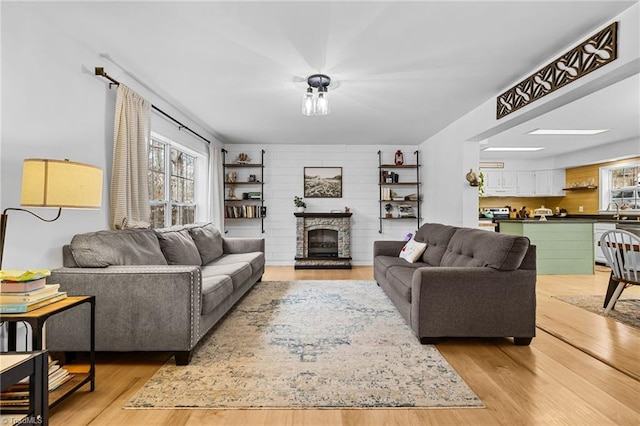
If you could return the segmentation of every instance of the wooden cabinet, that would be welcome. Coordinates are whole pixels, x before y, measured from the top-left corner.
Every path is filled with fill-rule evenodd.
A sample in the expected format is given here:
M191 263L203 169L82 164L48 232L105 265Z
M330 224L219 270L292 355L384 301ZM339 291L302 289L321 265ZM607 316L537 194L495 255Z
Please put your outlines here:
M402 165L394 164L383 164L382 157L382 152L378 150L379 166L379 233L382 233L383 220L411 220L416 221L416 229L420 227L421 218L420 205L420 179L420 173L419 150L414 152L415 160L410 163L406 160Z
M227 162L227 157L228 151L223 149L224 191L224 200L225 232L227 232L226 225L226 221L247 220L259 221L261 225L261 232L264 233L264 219L266 216L266 207L264 204L264 158L265 150L261 150L261 158L259 163L245 162L241 162L237 161L234 163Z

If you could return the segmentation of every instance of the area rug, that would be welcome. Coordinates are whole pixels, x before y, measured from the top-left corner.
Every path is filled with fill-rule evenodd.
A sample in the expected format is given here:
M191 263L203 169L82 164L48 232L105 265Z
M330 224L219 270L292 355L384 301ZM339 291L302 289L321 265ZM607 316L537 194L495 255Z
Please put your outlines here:
M622 297L616 303L615 307L607 316L621 323L640 329L640 299L624 298L624 293ZM603 306L604 300L604 295L591 295L587 296L553 296L559 300L579 307L594 313L604 316L604 310Z
M257 284L249 293L198 346L188 366L177 366L170 359L134 396L124 408L350 408L395 407L427 408L440 407L484 407L482 402L433 345L421 345L395 308L374 281L268 281Z

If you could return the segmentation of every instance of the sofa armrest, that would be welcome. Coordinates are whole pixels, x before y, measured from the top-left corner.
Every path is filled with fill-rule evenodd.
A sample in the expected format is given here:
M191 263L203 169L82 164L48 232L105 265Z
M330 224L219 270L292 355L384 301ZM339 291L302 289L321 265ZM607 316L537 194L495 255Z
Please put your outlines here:
M265 240L262 238L246 238L224 237L223 240L223 252L226 254L234 254L256 252L265 252Z
M412 278L411 326L419 336L490 336L506 336L500 328L507 327L515 336L522 337L535 336L536 286L536 270L499 271L491 268L465 267L431 267L416 269ZM492 335L489 330L496 332Z
M408 242L404 241L384 240L380 240L378 241L374 241L373 250L373 258L374 258L380 255L393 256L399 256L400 252L404 246Z
M60 290L72 295L96 295L96 351L164 350L188 351L197 343L199 336L199 320L201 309L201 271L199 266L165 265L113 266L103 268L61 268L53 270L47 282L60 283ZM49 319L47 333L50 350L88 350L89 335L82 335L85 327L77 327L73 324L88 324L88 313L75 308Z

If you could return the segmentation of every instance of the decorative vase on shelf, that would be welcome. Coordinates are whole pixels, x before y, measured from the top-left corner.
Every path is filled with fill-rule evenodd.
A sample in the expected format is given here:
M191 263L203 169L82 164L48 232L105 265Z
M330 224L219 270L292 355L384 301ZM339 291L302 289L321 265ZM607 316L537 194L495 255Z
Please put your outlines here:
M296 212L299 213L304 213L305 209L305 207L301 207L303 206L300 207L296 207Z

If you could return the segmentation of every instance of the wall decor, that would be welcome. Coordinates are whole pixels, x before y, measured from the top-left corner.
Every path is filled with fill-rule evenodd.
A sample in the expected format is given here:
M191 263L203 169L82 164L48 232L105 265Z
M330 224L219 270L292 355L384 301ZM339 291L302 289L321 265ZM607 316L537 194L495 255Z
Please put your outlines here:
M342 167L304 167L304 197L309 198L342 198Z
M500 119L513 112L574 81L603 66L617 58L617 22L614 22L534 73L497 97L497 105L496 118Z

